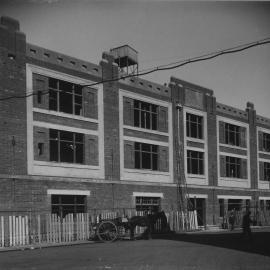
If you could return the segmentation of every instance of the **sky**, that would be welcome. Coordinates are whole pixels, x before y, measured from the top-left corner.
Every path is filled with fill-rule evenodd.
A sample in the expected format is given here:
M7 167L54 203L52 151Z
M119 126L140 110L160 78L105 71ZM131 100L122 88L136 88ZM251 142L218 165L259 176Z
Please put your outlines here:
M139 70L151 68L181 60L255 41L270 37L270 2L266 1L255 2L251 1L212 1L208 2L200 1L195 1L143 0L138 1L128 0L106 0L0 0L0 15L10 16L20 21L20 29L26 34L27 42L97 64L101 61L102 51L108 51L112 48L127 44L131 46L138 51L139 63ZM245 110L247 101L254 103L257 114L270 118L270 43L238 53L223 56L207 61L193 63L177 69L166 71L158 71L142 78L163 84L169 82L171 76L191 82L213 90L218 102Z

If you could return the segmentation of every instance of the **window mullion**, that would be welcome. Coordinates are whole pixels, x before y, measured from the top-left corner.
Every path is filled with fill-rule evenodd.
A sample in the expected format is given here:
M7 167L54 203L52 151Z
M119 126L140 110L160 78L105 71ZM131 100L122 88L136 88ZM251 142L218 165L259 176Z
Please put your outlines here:
M150 105L150 110L149 114L150 122L150 129L152 129L152 105Z
M139 144L139 148L140 162L140 169L142 169L142 155L143 157L142 152L142 144Z
M58 162L61 162L61 158L59 157L61 157L60 153L61 149L60 144L61 146L60 137L60 131L57 131L57 138L58 144L57 142L58 152L58 158L57 156Z
M72 114L75 114L75 89L73 88L75 88L73 83L72 88Z
M57 90L56 88L57 96L57 111L60 111L60 93L59 84L59 80L57 80Z
M73 163L76 163L77 159L76 161L76 138L75 140L76 136L74 132L73 134L73 143L72 141L73 145Z
M153 149L151 148L153 148L151 144L150 151L150 168L152 171L153 167Z

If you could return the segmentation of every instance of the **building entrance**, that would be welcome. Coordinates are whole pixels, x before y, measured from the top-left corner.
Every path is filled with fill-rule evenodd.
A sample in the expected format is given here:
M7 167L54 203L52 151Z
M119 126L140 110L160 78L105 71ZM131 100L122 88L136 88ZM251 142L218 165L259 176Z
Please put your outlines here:
M191 209L189 210L193 211L196 210L197 212L198 227L199 226L205 226L206 222L206 214L205 205L206 203L204 198L190 198L191 205L190 206Z

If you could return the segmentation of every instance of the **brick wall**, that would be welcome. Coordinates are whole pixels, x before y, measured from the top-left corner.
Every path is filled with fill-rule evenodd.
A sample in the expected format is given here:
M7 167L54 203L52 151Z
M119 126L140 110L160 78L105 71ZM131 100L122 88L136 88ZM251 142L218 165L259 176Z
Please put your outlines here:
M120 180L120 161L119 138L119 86L117 81L113 82L103 83L104 107L104 147L105 169L105 178L112 180ZM118 78L118 67L114 62L113 56L108 53L103 53L103 60L99 63L102 67L102 81L110 80L114 78Z
M176 191L175 187L143 185L112 183L90 183L86 180L76 181L72 181L64 178L56 180L45 177L39 177L39 179L28 177L18 179L6 178L0 178L0 190L5 192L0 197L0 216L2 211L51 211L51 206L50 195L47 195L47 189L55 189L78 190L90 191L90 196L87 196L87 211L98 209L129 208L135 208L135 201L133 196L133 192L155 192L164 194L164 199L161 200L161 206L163 210L168 211L175 209Z
M119 89L139 94L172 103L173 116L173 139L174 145L173 158L175 181L177 181L176 142L178 138L178 124L180 141L184 142L184 114L181 108L176 109L178 104L199 110L206 113L207 120L208 164L209 189L194 185L189 187L189 193L207 195L205 220L207 224L217 224L219 212L217 195L244 196L252 196L252 200L260 196L270 196L269 190L253 190L258 188L257 183L257 142L256 125L269 129L269 119L257 116L252 104L248 103L246 111L240 110L223 104L217 103L212 90L175 78L171 78L170 87L160 85L138 78L126 78L128 79L103 83L104 121L104 145L105 181L93 180L89 174L89 179L56 177L27 176L26 105L26 98L2 100L0 106L0 147L1 151L0 160L0 191L0 210L14 209L19 210L26 210L33 209L50 211L50 198L47 194L47 189L91 190L91 195L87 199L88 209L125 208L134 207L133 192L161 192L165 195L162 201L162 208L167 211L177 208L177 197L175 185L166 185L151 183L120 182L119 118ZM108 80L118 78L118 67L113 62L113 57L108 53L104 53L100 65L93 64L26 43L25 35L20 32L18 21L2 16L0 23L0 98L4 98L14 95L23 96L26 92L26 62L31 64L93 81ZM250 151L251 189L246 188L228 188L217 187L217 131L216 116L223 116L249 124L250 139L249 143ZM79 127L83 124L85 128L97 130L98 123L90 123L85 125L80 120L70 120L70 126ZM139 137L156 139L161 141L167 139L159 135L146 135L137 133ZM34 120L47 121L45 116L40 113L34 113ZM54 123L59 124L66 119L56 116L50 120ZM181 168L184 169L184 160L182 154L181 161ZM135 134L134 131L125 130L125 134ZM4 178L3 173L10 176ZM240 154L244 152L234 152Z
M19 98L17 99L9 99L1 102L0 111L0 123L1 127L0 132L0 143L1 155L0 160L0 173L7 174L26 174L26 151L27 147L26 142L26 98ZM18 21L5 17L1 17L0 28L0 82L0 98L7 98L11 96L24 96L26 93L26 88L25 84L26 80L25 69L25 47L26 45L25 36L19 29L19 25Z
M257 141L256 122L256 112L254 109L254 105L248 102L248 106L246 110L248 115L249 123L249 133L250 143L249 141L250 151L249 155L250 157L250 170L251 184L251 188L258 188L258 180L257 182L258 176L258 172L259 168L257 168Z

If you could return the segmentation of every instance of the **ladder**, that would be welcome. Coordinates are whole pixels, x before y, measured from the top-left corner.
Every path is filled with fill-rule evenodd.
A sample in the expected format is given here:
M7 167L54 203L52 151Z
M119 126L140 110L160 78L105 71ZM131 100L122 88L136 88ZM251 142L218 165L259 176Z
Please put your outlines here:
M183 144L180 139L180 119L179 115L180 115L181 106L176 106L177 110L177 136L175 140L176 157L177 169L177 182L176 180L177 188L177 202L178 210L182 213L182 217L183 227L184 231L188 231L191 230L191 226L189 214L189 209L193 208L192 204L189 198L189 196L185 175L185 169L183 165L183 161L182 158L184 155L184 149Z

